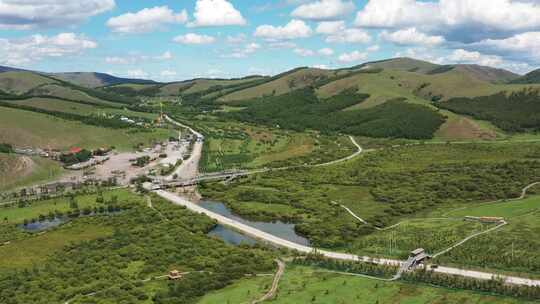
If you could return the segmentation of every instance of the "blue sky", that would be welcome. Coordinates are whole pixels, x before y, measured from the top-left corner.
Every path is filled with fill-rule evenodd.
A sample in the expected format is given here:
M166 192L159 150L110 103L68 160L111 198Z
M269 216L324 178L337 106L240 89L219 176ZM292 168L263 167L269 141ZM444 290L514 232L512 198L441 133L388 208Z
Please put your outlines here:
M0 64L50 72L71 71L98 71L123 76L169 81L201 77L236 77L254 74L276 74L298 66L334 68L356 65L363 62L401 56L406 56L438 63L474 63L509 69L522 74L540 66L540 5L534 0L450 0L427 1L407 0L197 0L149 0L141 1L119 0L73 0L66 4L64 0L0 0Z

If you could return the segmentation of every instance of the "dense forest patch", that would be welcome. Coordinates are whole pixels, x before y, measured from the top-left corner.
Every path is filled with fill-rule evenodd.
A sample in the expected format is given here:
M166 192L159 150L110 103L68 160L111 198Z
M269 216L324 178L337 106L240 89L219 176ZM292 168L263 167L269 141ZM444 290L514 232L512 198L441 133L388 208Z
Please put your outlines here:
M393 100L372 108L363 110L342 111L367 99L369 95L358 93L354 90L347 90L327 99L318 99L311 88L295 91L284 95L259 98L251 101L237 102L236 105L248 106L244 110L223 115L243 121L248 121L253 123L277 126L281 128L303 131L307 129L319 130L325 133L333 133L338 132L363 136L420 139L432 138L434 133L445 120L443 116L426 107L407 103L402 100Z
M504 92L489 96L485 96L473 98L453 98L448 101L437 104L440 107L461 114L470 115L478 119L490 121L498 127L506 131L513 132L540 131L540 91L530 89L526 89L521 91L508 94Z

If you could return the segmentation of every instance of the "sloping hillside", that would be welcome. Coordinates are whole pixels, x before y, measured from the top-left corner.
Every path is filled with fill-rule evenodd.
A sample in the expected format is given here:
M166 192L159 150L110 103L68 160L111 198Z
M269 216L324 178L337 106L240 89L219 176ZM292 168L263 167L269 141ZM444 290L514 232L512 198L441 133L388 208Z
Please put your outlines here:
M485 66L475 65L456 65L455 68L456 70L461 71L470 75L476 78L487 82L498 83L505 83L516 79L520 77L519 75L509 71L503 69L499 69Z
M523 76L513 80L512 83L519 84L540 84L540 69L536 70L535 70Z
M274 77L271 81L266 82L260 85L255 86L226 95L218 99L221 101L226 102L249 99L271 95L276 95L276 96L288 93L292 91L304 88L325 80L331 77L334 77L343 73L348 73L345 71L336 71L311 68L299 68Z
M58 82L53 79L32 72L20 71L12 71L10 72L0 73L0 90L8 93L17 95L24 94L37 87L47 84L53 84Z
M412 72L421 73L425 74L439 67L439 65L428 62L405 57L396 58L385 60L370 62L361 65L360 67L366 68L368 67L395 70Z
M156 84L156 82L151 80L136 79L116 77L111 75L102 73L86 72L74 72L72 73L54 73L50 75L56 78L84 87L91 88L95 88L99 87L112 85L125 83L146 84Z

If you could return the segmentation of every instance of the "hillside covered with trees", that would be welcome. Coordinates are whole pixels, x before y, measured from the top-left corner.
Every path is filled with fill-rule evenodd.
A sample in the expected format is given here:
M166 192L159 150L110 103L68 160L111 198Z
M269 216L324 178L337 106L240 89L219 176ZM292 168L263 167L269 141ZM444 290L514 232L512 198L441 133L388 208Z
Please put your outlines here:
M481 120L488 120L500 128L506 131L513 132L540 131L540 94L539 90L526 89L521 91L508 94L504 92L495 95L472 98L456 98L437 104L441 108L446 109L460 114L469 115Z
M339 132L349 134L376 137L385 137L419 139L425 139L432 138L434 133L445 120L443 116L424 106L407 103L403 100L393 100L372 108L364 110L348 110L346 109L367 99L369 95L359 93L352 89L346 90L335 96L325 99L319 99L311 88L294 91L285 95L266 97L248 101L238 102L234 105L247 106L244 110L227 114L227 116L243 121L260 124L278 126L282 128L300 131L307 129L319 130L325 133Z

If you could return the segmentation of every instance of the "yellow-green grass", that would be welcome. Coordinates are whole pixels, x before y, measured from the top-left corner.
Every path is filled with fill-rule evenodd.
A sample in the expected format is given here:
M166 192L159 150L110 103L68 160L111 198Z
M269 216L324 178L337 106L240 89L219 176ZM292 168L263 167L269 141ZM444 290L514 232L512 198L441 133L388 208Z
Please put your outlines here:
M139 117L151 119L157 118L158 114L132 111L133 110L114 108L102 108L87 104L80 103L58 99L37 97L22 100L6 101L18 104L30 106L39 109L77 114L79 115L104 114L110 114L125 115L131 117Z
M205 79L201 79L193 81L194 85L189 88L182 93L184 94L190 94L199 92L207 90L213 87L218 85L223 86L227 86L239 84L254 81L261 78L259 77L250 78L233 80L223 80Z
M151 144L155 140L163 140L176 133L171 130L159 129L150 130L149 132L135 132L129 129L111 129L87 125L79 122L63 120L50 115L15 109L0 107L0 142L8 143L18 147L33 147L65 149L74 146L78 146L90 149L108 146L114 146L120 150L132 150L134 146L140 143L147 145Z
M472 206L468 208L460 209L446 214L449 216L455 217L474 216L480 217L484 216L491 217L503 217L511 220L513 218L521 216L540 210L540 196L535 195L535 196L528 197L522 200L493 203L489 203L480 205Z
M446 164L461 163L465 162L484 163L505 162L509 160L530 160L529 155L535 151L540 147L540 143L533 142L529 143L520 143L519 148L514 144L509 144L502 142L490 142L489 144L479 143L449 144L432 144L418 145L407 147L402 147L378 152L376 158L384 159L384 162L377 163L378 168L391 171L402 170L422 169L432 165L435 161L438 164ZM364 161L360 159L357 161Z
M441 96L443 100L455 97L471 97L491 95L503 91L517 91L527 87L540 87L539 85L509 85L495 84L478 79L471 74L458 69L441 74L427 75L411 72L395 70L384 70L379 73L363 73L335 81L323 86L317 90L317 94L323 98L332 96L348 88L357 87L361 93L371 94L370 98L357 106L359 108L365 108L372 107L393 98L399 97L403 97L413 101L419 98L423 98L430 99L434 96Z
M23 208L16 206L0 209L0 216L4 221L7 217L7 223L22 223L25 219L28 220L39 217L39 215L47 215L51 212L59 211L64 213L70 209L70 200L66 197L60 197L42 201L33 201L30 205ZM139 197L132 194L126 190L116 190L116 191L103 192L104 201L109 201L113 196L117 196L119 200L125 200L129 199L131 203L142 203L143 200ZM80 195L75 198L79 209L98 207L104 205L96 202L97 194L91 194L87 195Z
M226 124L216 123L211 126L212 130L218 134L233 133L231 132L244 134L245 138L229 138L224 136L216 135L207 137L208 144L207 149L208 156L211 163L209 170L220 167L225 159L231 156L236 156L245 158L241 165L250 168L263 166L272 162L288 160L297 157L308 155L316 149L316 135L292 132L288 132L276 129L270 129L241 124Z
M39 157L34 157L20 156L0 153L0 191L4 191L15 188L33 184L46 182L54 179L61 175L65 172L57 162Z
M80 72L82 73L77 72L62 73L54 74L53 77L60 79L64 81L76 84L83 87L94 88L106 85L102 79L96 73L90 72Z
M138 91L156 86L155 84L146 84L128 83L124 83L126 84L121 84L110 86L112 88L130 88L134 90Z
M287 93L293 90L300 89L315 83L315 82L323 77L332 77L335 73L334 71L311 68L307 69L302 69L286 75L275 80L253 87L231 93L219 99L220 101L227 102L238 100L242 100L254 98L272 94L279 95Z
M425 285L420 285L398 282L383 282L369 279L338 274L327 273L322 269L294 266L289 265L279 285L277 296L268 303L283 304L293 304L304 303L327 304L331 303L340 304L352 303L359 304L426 304L443 303L478 304L482 303L503 304L534 303L522 300L504 297L499 297L470 291L441 288ZM253 278L247 278L226 288L203 297L198 304L213 304L232 303L239 304L250 303L253 299L253 293L263 293L260 282Z
M293 134L291 138L289 138L287 142L282 145L276 145L276 149L273 150L272 153L266 153L256 158L253 162L253 166L261 166L267 163L285 160L310 154L315 148L315 140L311 137L305 134Z
M60 85L54 84L46 85L40 87L35 93L41 95L50 95L62 98L78 101L93 103L99 105L103 105L111 107L118 107L122 106L120 104L104 100L91 96L84 92Z
M111 227L96 225L91 218L82 218L74 221L63 226L59 229L29 238L21 240L14 241L7 245L0 247L0 269L14 269L27 268L45 261L49 255L63 248L71 243L92 240L112 235L113 231Z
M272 276L263 276L261 277L252 277L240 280L220 290L209 293L200 299L197 303L200 304L240 304L244 303L247 304L262 297L270 287L272 283Z
M0 73L0 90L14 94L22 94L27 92L34 88L45 84L56 83L57 81L51 79L31 72L23 72L16 71L10 72Z
M370 193L369 188L358 186L328 185L327 193L329 198L334 200L337 204L346 206L348 208L356 214L364 218L369 218L373 216L381 214L380 204L376 202ZM355 219L351 215L350 220L355 222ZM338 205L336 208L340 208Z
M424 219L423 218L406 220L394 228L382 231L378 231L358 239L351 243L347 251L356 254L383 257L406 259L411 251L417 248L424 248L428 253L433 254L440 252L448 248L475 233L480 232L492 227L492 225L486 225L476 222L468 222L461 219Z

